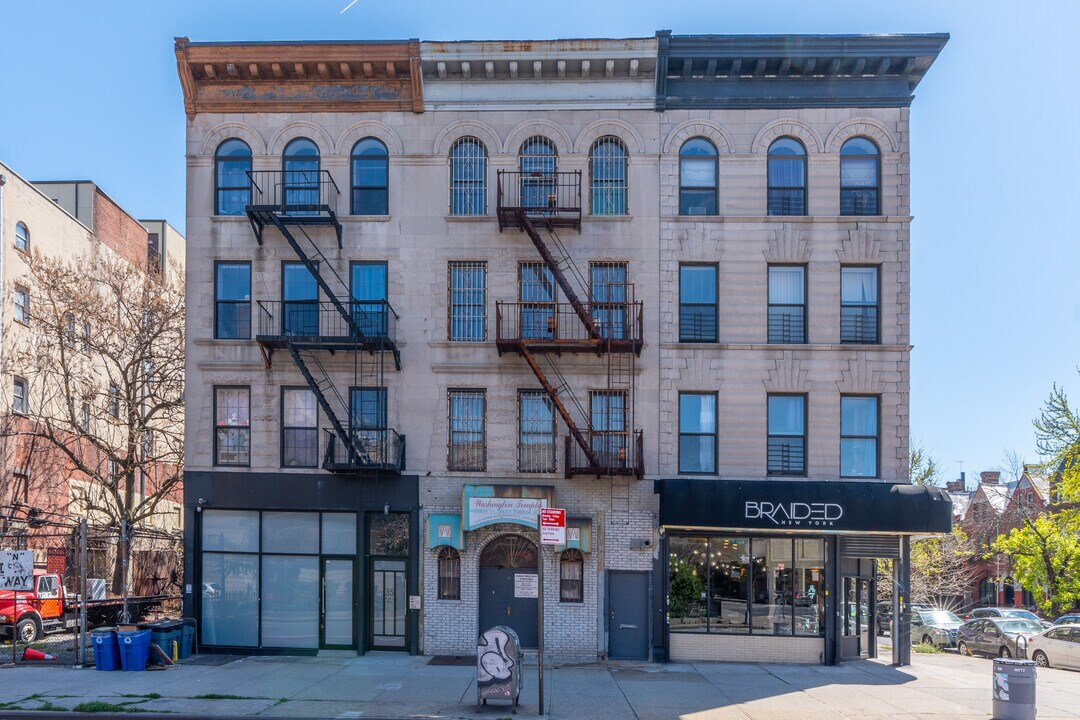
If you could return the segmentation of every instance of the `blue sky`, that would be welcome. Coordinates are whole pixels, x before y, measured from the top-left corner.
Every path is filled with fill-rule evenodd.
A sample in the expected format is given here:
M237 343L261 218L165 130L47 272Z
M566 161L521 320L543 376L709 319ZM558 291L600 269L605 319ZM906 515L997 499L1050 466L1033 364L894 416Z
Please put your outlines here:
M659 28L681 33L806 33L951 32L952 39L919 88L912 109L912 374L911 431L954 477L961 461L969 476L998 464L1006 448L1036 460L1031 422L1056 380L1080 403L1080 285L1076 280L1080 253L1069 198L1076 190L1064 172L1078 160L1074 128L1080 97L1072 76L1080 3L917 0L896 3L772 1L764 5L724 0L694 4L596 0L523 5L502 0L394 3L360 0L342 15L349 0L138 0L1 0L0 17L3 58L0 68L0 158L29 179L91 178L136 216L165 218L184 227L184 118L171 38L186 35L197 41L315 39L510 39L649 36Z

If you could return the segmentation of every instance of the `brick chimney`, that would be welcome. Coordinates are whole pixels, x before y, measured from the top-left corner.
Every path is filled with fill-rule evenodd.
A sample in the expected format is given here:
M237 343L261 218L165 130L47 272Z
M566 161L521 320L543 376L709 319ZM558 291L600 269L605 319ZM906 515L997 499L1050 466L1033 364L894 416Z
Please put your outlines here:
M987 485L995 485L999 484L1000 477L1001 473L998 471L984 471L980 473L980 483Z
M966 489L965 486L965 479L959 479L948 482L946 488L948 492L962 492Z

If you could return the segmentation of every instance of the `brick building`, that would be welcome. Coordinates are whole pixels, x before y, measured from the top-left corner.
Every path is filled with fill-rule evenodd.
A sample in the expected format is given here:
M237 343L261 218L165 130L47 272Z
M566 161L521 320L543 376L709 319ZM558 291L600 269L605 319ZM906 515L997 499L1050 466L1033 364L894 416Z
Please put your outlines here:
M535 41L175 44L188 121L188 231L196 250L188 280L187 552L188 612L202 617L203 647L250 651L399 648L430 654L469 654L480 630L500 622L514 625L526 647L536 646L537 566L543 566L545 642L559 658L781 658L828 663L872 653L872 557L904 558L907 534L948 530L947 497L932 490L905 488L908 442L909 102L947 36L675 36L662 32L651 38ZM568 510L568 545L537 550L535 512L544 505Z
M56 342L55 320L38 300L52 289L35 286L31 273L31 259L36 253L46 261L78 262L96 257L123 259L140 273L169 271L183 276L185 257L184 237L165 221L146 221L150 231L91 181L27 181L12 169L0 163L0 328L3 340L0 350L0 534L4 534L6 546L35 549L38 566L45 567L44 534L53 534L52 544L81 517L88 517L92 528L104 521L85 500L102 491L83 469L104 467L108 453L123 453L119 443L94 445L99 439L112 440L107 430L90 432L91 419L105 414L110 391L102 356L91 348L91 334L104 332L92 326L88 318L69 315L63 341ZM64 398L54 392L60 383L44 374L41 367L27 367L28 347L38 345L55 358L65 351L77 366L84 360L91 369ZM157 514L145 527L176 534L182 523L180 489L160 501ZM155 479L154 470L141 478L135 497L152 496ZM133 551L138 574L161 575L155 568L145 567L138 543ZM65 424L56 408L69 405L83 420ZM45 436L49 435L75 450L68 455ZM45 418L54 423L55 431L41 431ZM63 572L63 567L50 562L50 571ZM106 560L92 572L105 571ZM145 452L156 452L152 443Z

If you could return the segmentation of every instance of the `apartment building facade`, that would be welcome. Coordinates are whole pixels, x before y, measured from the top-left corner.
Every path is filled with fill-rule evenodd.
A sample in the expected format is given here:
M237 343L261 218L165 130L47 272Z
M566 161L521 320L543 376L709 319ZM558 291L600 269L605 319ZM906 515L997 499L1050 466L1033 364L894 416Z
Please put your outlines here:
M103 538L114 514L99 511L110 503L96 479L104 476L109 453L115 458L123 451L120 431L112 432L105 421L122 381L110 386L100 344L91 343L93 335L103 336L109 328L95 327L88 316L67 315L62 339L55 311L72 300L71 290L43 287L35 279L32 265L87 263L103 258L131 265L137 276L166 271L182 278L185 259L184 237L164 221L152 221L159 233L170 238L168 252L155 254L150 231L92 181L30 181L0 162L0 396L2 403L0 414L0 530L9 546L34 550L39 567L46 567L46 543L60 544L59 562L49 555L50 572L65 572L62 543L56 541L82 518L88 518L94 532ZM141 449L149 456L133 490L134 504L154 494L155 481L170 474L164 466L172 460L172 478L177 476L174 456L150 442ZM178 488L161 496L154 515L137 528L175 537L182 527L181 494ZM164 569L153 567L146 544L141 537L131 544L135 580L177 572L179 563ZM93 564L100 548L90 547L93 572L106 572L106 560ZM46 355L54 359L67 355L71 361L39 362ZM66 379L71 387L66 395L59 391ZM38 302L51 296L56 300L51 304ZM98 289L85 287L86 298ZM69 405L73 419L62 410ZM154 458L170 458L156 465Z
M544 593L545 644L558 658L789 658L823 663L872 653L870 557L901 557L906 535L949 529L948 497L906 487L908 379L908 108L912 91L945 42L945 36L786 37L676 36L663 32L651 38L538 41L213 44L177 40L176 52L188 119L188 233L194 246L188 284L187 611L202 618L202 646L253 652L396 648L428 654L470 654L481 630L509 623L529 648L537 641L537 594ZM535 514L544 505L568 510L567 546L538 547ZM831 619L852 612L845 630Z

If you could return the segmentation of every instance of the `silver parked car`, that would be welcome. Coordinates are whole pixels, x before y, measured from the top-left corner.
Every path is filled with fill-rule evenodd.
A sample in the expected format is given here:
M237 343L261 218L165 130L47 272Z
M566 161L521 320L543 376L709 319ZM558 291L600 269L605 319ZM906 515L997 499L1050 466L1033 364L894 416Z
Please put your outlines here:
M1030 611L1019 608L1011 607L985 607L972 610L968 617L973 619L980 618L1009 618L1029 620L1038 623L1045 628L1052 627L1051 623L1040 618Z
M1057 625L1032 639L1028 645L1028 656L1040 667L1055 667L1080 669L1080 623Z
M1073 624L1080 624L1080 613L1069 613L1058 618L1054 621L1054 625Z
M964 623L959 617L950 611L941 609L925 609L914 611L911 615L911 640L913 644L923 643L941 648L955 646L958 628Z
M1007 658L1026 658L1027 647L1034 637L1043 631L1042 625L1027 619L997 618L980 618L967 621L957 630L957 649L961 655L982 655Z

